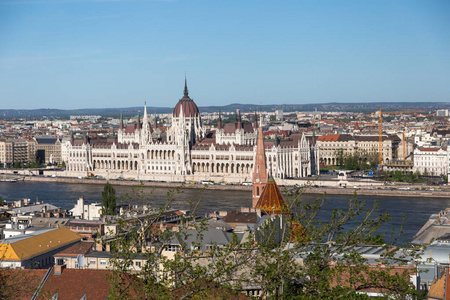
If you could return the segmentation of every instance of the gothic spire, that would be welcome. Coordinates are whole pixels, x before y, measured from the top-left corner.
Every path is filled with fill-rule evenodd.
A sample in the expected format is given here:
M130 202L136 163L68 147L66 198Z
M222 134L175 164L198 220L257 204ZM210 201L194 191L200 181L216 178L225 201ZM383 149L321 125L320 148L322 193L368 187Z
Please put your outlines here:
M148 118L147 113L147 108L146 103L145 101L144 107L143 122L147 122L147 116Z
M237 117L238 122L237 125L238 129L239 129L243 128L242 123L242 119L240 111L239 112L239 113Z
M223 125L221 115L220 109L219 111L219 116L218 125L218 129L223 129Z
M120 129L123 129L124 126L123 121L123 114L121 111L120 120Z
M255 207L260 197L261 193L267 182L268 178L266 159L264 145L264 137L262 127L258 127L258 135L257 140L256 151L254 161L254 166L252 176L252 206Z
M185 75L185 82L184 93L184 97L188 97L186 98L190 97L188 95L187 80L186 76Z
M137 129L141 129L140 118L140 112L138 112L137 122L136 123L136 127Z

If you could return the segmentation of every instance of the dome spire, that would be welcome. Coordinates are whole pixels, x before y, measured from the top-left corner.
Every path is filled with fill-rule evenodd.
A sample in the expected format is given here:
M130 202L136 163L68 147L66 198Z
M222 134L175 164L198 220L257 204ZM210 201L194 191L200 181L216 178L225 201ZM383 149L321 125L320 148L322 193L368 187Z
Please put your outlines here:
M188 97L188 93L187 82L186 74L185 76L185 82L184 93L184 97Z

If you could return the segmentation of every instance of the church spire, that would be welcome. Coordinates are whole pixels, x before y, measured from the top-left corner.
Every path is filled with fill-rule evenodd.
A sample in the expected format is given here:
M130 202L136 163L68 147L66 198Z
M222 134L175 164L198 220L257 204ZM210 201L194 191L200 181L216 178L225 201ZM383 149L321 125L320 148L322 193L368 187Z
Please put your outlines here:
M218 129L223 129L223 125L221 115L220 109L219 111L219 116L218 125Z
M263 191L260 196L259 200L256 204L255 207L260 209L264 211L269 215L278 214L285 214L290 213L289 209L280 190L273 177L270 175L267 183Z
M254 169L252 175L252 204L253 208L257 204L263 189L267 183L268 177L266 162L264 143L264 138L263 133L261 125L258 129L258 133L256 149L256 153L254 163Z
M124 126L123 121L123 114L121 111L120 120L120 129L123 129Z

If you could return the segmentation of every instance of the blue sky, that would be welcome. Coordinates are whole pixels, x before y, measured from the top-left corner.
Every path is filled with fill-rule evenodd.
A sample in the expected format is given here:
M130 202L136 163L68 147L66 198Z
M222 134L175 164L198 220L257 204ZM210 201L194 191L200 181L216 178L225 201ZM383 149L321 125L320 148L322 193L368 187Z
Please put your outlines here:
M292 104L342 102L391 102L450 101L450 1L381 0L377 1L291 1L211 0L207 1L185 0L162 1L140 0L0 0L0 108L54 108L65 109L142 106L146 100L148 106L173 107L182 96L185 71L187 76L190 95L199 106L228 104L233 103Z

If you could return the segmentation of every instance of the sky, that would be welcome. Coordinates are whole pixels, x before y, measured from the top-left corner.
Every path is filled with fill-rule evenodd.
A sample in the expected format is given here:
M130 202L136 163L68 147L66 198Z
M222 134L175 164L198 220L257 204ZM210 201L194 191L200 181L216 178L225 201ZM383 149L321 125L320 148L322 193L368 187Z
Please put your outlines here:
M113 108L143 106L174 107L183 94L185 74L187 78L189 93L198 106L223 105L234 103L257 104L297 104L338 102L353 103L378 102L450 102L450 1L382 0L376 1L296 0L292 1L210 0L0 0L0 109L24 109L47 108L67 109L90 108Z

